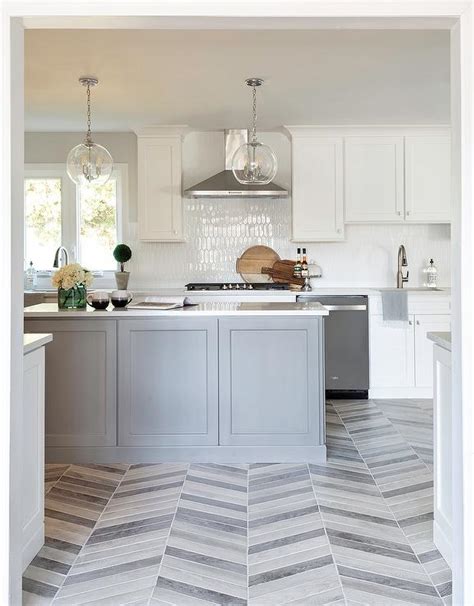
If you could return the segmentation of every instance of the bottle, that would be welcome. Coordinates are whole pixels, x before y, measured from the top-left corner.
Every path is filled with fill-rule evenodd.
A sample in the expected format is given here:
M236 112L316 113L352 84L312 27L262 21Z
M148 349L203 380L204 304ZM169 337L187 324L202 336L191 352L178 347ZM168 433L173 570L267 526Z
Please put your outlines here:
M437 269L435 265L434 264L434 260L431 258L427 267L425 271L426 275L426 280L425 284L427 287L436 288L437 284Z
M301 266L301 275L304 279L305 278L309 276L309 269L307 259L306 248L303 248L303 254Z
M31 260L28 269L26 270L25 285L26 290L32 290L36 287L37 281L37 273L33 265L34 264Z
M294 266L293 275L296 278L301 278L302 274L301 257L301 248L297 248L297 258L296 262Z

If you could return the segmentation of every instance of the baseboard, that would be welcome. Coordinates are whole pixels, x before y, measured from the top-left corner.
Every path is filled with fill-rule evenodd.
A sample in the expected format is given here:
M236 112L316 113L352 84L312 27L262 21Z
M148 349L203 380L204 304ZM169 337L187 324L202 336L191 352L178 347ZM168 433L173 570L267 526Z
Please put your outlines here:
M433 388L401 387L384 387L382 388L369 388L369 398L372 399L433 399Z
M435 520L433 524L433 541L437 548L448 564L452 569L452 548L451 539L449 538L452 534L452 530L450 527L444 528Z
M326 445L317 446L250 446L178 447L52 447L46 448L46 463L96 463L100 464L115 463L133 464L138 463L182 462L219 463L256 463L260 462L277 463L290 463L303 462L320 463L326 461Z

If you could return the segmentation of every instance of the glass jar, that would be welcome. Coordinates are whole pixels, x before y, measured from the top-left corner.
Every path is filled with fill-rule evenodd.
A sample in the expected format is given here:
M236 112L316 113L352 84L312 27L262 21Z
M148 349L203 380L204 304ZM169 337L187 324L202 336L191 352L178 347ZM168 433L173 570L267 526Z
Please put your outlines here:
M58 308L63 310L72 309L86 309L86 301L87 291L85 285L79 285L69 289L58 288Z

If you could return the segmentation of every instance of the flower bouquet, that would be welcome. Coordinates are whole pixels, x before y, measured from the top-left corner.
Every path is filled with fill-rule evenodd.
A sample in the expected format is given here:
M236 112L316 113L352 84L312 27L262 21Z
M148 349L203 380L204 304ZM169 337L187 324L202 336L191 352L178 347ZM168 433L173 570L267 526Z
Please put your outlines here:
M89 270L85 269L79 264L68 264L59 269L54 275L52 281L53 286L58 288L58 309L85 309L86 305L87 287L91 285L93 278L92 274Z

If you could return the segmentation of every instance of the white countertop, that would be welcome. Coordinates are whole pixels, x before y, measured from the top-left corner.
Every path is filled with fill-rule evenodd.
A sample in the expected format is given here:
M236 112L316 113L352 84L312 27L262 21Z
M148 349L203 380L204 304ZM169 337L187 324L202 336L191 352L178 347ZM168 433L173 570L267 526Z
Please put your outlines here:
M33 333L24 334L23 342L24 344L24 355L25 355L42 347L53 340L52 334L44 333L39 333L31 334Z
M204 303L171 310L160 310L124 308L120 309L94 310L89 307L85 310L58 310L57 304L45 303L32 306L25 308L24 319L41 318L66 318L111 319L170 316L179 317L188 316L192 317L203 316L324 316L329 314L328 310L317 302L299 303L270 302L264 303L251 302L245 303L216 302L212 303Z
M163 288L149 289L139 288L135 289L131 288L129 289L134 295L136 299L146 296L183 296L192 297L193 295L200 296L224 297L232 295L242 297L252 297L261 296L273 297L293 295L294 296L313 296L322 295L326 296L337 295L381 295L381 291L386 290L392 290L396 287L377 287L318 287L308 292L290 289L284 290L200 290L187 291L185 288ZM451 288L442 286L440 290L427 289L422 287L405 287L404 290L411 296L415 295L430 296L451 296ZM42 293L48 295L56 295L56 291L51 290L45 291L38 290L36 291L24 291L29 294L34 293ZM96 290L104 290L110 292L114 289L97 289L91 288L89 292Z
M427 338L446 350L451 351L451 332L427 332Z

